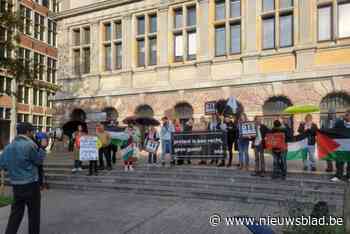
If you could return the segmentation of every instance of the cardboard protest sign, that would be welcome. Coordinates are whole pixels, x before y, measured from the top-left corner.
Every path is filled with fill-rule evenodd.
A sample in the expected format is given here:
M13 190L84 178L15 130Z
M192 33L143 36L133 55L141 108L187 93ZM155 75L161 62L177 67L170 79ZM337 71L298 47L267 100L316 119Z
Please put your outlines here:
M159 142L157 141L147 140L145 144L145 151L152 153L156 153L158 149L159 145Z
M287 145L285 142L285 134L283 133L267 133L265 139L265 143L266 149L271 150L283 150L287 149Z
M245 138L254 137L256 136L256 127L255 122L251 121L246 121L248 122L244 122L240 123L239 127L240 135Z
M97 136L82 136L80 139L80 153L79 157L81 161L84 161L97 160L98 158L97 138Z

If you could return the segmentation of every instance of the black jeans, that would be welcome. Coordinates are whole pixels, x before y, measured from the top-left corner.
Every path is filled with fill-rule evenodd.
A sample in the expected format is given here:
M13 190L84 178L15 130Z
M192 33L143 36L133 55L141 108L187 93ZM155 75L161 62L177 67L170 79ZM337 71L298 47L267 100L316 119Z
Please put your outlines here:
M92 160L90 161L89 162L89 175L92 175L94 173L96 174L98 172L97 167L97 160Z
M118 147L113 145L110 146L111 154L111 159L113 164L117 163L116 162L116 152L118 151Z
M339 177L337 178L342 179L343 177L344 172L344 168L345 162L336 162L336 177ZM346 177L349 178L350 178L350 162L348 162L347 165L347 173Z
M5 234L16 234L23 218L26 205L28 210L29 234L40 234L40 218L41 200L40 187L38 182L33 183L22 185L14 185L13 187L14 199L14 203L11 207L11 211L6 231Z
M113 167L112 166L111 161L111 151L109 146L104 146L106 147L101 147L99 150L99 164L100 168L104 168L104 161L103 157L107 158L106 159L108 169L109 168Z
M229 140L228 143L227 147L228 145L229 156L228 165L231 165L232 164L233 154L233 149L234 141Z
M157 161L157 154L155 153L150 153L149 151L148 162L150 164L158 162Z
M274 152L274 151L272 152L273 158L273 169L272 176L275 177L286 177L287 173L287 168L286 153L284 152Z
M38 166L38 171L39 181L38 181L40 186L42 186L44 183L44 172L43 165L39 165L41 166Z

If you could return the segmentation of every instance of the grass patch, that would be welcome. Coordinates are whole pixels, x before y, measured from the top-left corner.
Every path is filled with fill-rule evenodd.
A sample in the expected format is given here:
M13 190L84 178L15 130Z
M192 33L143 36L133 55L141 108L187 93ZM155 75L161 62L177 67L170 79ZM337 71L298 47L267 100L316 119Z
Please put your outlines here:
M0 196L0 207L8 206L9 205L13 203L14 201L12 197L6 196Z

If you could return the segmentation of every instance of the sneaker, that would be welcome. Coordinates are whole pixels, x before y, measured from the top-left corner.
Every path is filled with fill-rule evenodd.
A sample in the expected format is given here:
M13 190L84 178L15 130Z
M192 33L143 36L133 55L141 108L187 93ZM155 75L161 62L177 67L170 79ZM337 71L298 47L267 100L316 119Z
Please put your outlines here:
M129 171L134 171L134 169L132 165L130 166L129 167Z
M317 171L316 167L312 167L311 170L312 172L316 172Z
M304 166L303 170L306 171L308 171L308 167L306 166Z
M107 170L110 171L112 170L112 167L107 167Z
M78 171L78 169L77 168L73 168L72 171L74 173Z
M338 177L334 177L329 180L332 182L340 182L341 181Z
M82 172L84 170L80 167L78 168L77 169L78 172Z
M124 166L124 171L127 172L129 171L129 167L128 166Z

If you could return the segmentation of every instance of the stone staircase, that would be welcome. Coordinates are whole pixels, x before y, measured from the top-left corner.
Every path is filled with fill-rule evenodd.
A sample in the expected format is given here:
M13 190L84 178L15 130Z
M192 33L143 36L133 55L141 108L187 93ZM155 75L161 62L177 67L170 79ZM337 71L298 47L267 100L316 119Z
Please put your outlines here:
M243 172L233 168L220 168L205 166L190 166L186 165L169 168L138 166L134 172L124 172L120 164L112 171L103 171L97 176L86 176L87 170L76 174L71 174L71 165L64 163L51 163L45 165L45 171L47 180L51 188L56 189L81 190L104 191L113 191L162 196L174 196L182 198L189 198L234 201L250 203L260 203L283 206L287 206L293 203L304 205L312 205L320 201L327 201L332 212L338 215L342 215L343 209L344 193L345 183L333 183L328 180L329 175L321 173L315 174L296 172L289 172L287 180L273 180L268 176L263 178L259 177L252 177L249 172Z

